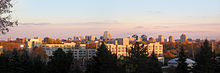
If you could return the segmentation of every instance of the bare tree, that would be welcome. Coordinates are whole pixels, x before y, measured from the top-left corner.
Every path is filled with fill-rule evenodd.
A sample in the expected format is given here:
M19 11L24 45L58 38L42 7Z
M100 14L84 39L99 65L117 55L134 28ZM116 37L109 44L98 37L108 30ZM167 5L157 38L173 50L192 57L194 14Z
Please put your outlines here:
M11 0L0 0L0 34L4 34L8 32L9 32L9 27L12 27L16 25L17 27L18 23L17 21L13 21L11 17L11 15L12 11L10 10L13 6L11 2Z

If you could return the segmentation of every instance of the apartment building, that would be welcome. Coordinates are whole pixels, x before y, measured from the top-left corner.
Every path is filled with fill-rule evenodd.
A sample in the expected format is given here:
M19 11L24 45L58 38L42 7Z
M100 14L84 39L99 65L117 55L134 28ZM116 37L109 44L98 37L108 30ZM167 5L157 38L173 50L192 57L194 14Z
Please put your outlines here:
M121 56L129 56L129 50L131 49L132 45L124 45L110 44L106 44L106 45L108 49L108 50L112 52L112 54L116 54L118 58ZM164 62L163 51L163 45L158 42L154 43L150 43L143 46L147 49L147 54L149 54L149 56L153 53L153 49L155 53L158 57L158 59L160 62Z
M148 52L146 52L150 55L149 56L153 53L154 50L154 52L157 56L159 61L162 62L164 62L163 51L163 45L158 42L154 42L156 43L150 43L145 45L145 47L146 47Z
M26 39L25 42L25 48L32 49L36 46L39 47L42 43L42 38L38 37L36 37L32 39Z
M80 60L84 59L82 60L87 60L93 57L94 56L96 56L96 48L92 49L88 49L86 48L86 44L77 44L73 42L69 43L57 44L42 44L42 46L45 50L47 55L50 56L52 56L54 51L55 51L59 48L60 48L65 52L67 53L68 51L72 51L74 58L75 59Z
M0 56L3 52L3 46L0 46Z
M73 42L71 43L56 44L42 44L42 46L45 50L45 51L48 56L52 56L53 52L57 50L58 48L62 48L64 52L68 52L67 51L75 49L76 43Z

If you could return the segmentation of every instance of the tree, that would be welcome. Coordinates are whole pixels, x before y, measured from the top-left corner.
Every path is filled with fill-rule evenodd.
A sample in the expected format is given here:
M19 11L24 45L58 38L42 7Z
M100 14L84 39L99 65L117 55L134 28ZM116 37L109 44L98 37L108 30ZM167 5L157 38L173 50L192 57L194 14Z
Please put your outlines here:
M149 65L148 70L149 70L148 73L162 73L162 70L160 62L159 63L158 58L156 54L155 53L154 48L153 51L150 57L148 63L148 67Z
M67 66L69 69L69 73L82 73L82 71L80 67L79 63L76 62L73 56L73 54L71 50L70 50L69 51L68 50L66 54L67 58L67 62L68 60L67 64L68 62Z
M18 68L19 68L22 73L32 73L32 67L33 67L31 58L29 52L25 49L21 50L22 52L22 53L19 59L20 65Z
M186 62L187 57L186 56L184 52L184 47L182 46L180 50L181 50L179 53L178 59L177 63L178 61L178 65L175 71L177 72L175 73L189 73L189 68L187 63Z
M12 53L9 57L9 72L12 73L23 73L23 69L22 71L21 66L22 65L19 58L20 58L20 56L17 50L18 49L14 49L12 52Z
M8 70L9 66L8 67L9 60L8 61L9 57L5 54L1 54L0 57L0 72L4 73L8 73L9 72L9 68Z
M43 48L44 47L39 46L41 47L34 47L32 52L31 53L32 58L33 57L37 57L38 56L42 58L42 59L46 59L47 57L46 53Z
M195 58L196 64L196 65L193 70L194 72L192 73L215 73L214 70L215 72L216 63L215 62L215 58L213 54L215 53L212 52L212 48L211 48L209 43L207 39L206 39L202 46L201 45L201 50L197 53Z
M14 25L18 25L18 22L16 21L12 21L11 18L10 13L12 13L12 11L10 9L14 6L11 4L11 0L0 0L0 31L2 34L6 34L4 33L9 32L9 28L7 27L13 27Z
M39 56L32 56L32 68L31 66L32 70L31 73L47 73L46 63L43 61L42 60L41 56L37 55Z
M53 52L53 56L51 57L49 63L48 61L48 65L49 73L67 73L69 71L70 67L68 67L70 63L69 62L68 58L65 52L60 48L57 49L57 50Z
M104 42L103 41L101 45L97 50L97 52L95 57L93 57L92 63L91 61L87 67L87 71L85 72L90 73L118 73L119 70L116 70L120 68L117 67L117 56L112 54L107 48Z
M129 51L129 55L130 55L128 59L128 62L127 67L129 72L138 73L148 73L149 70L146 68L150 67L148 65L148 61L149 57L148 59L148 54L146 54L147 49L142 47L144 46L143 44L140 48L139 44L140 46L139 42L136 42L134 46L130 48L132 49Z

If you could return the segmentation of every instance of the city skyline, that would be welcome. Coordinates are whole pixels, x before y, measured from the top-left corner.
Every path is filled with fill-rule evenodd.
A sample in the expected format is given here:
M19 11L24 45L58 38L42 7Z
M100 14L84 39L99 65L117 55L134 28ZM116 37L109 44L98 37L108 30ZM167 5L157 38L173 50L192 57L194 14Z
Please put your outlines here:
M108 40L117 39L121 39L126 38L131 39L133 38L137 40L138 41L142 41L146 42L146 41L150 42L148 41L161 42L172 42L174 41L183 42L187 40L190 41L203 40L207 39L210 40L219 41L215 39L201 38L197 38L199 37L192 38L190 35L190 37L186 34L184 33L178 36L171 35L167 35L165 36L161 34L157 35L156 37L154 36L149 36L145 34L134 34L124 37L112 37L112 33L108 31L104 31L103 35L98 36L92 35L85 34L87 35L85 35L73 36L65 38L49 37L50 36L42 37L38 36L30 37L18 37L12 38L12 37L5 39L1 39L1 41L8 41L20 39L24 39L39 38L45 38L43 39L48 38L56 39L67 40L75 40L76 42L76 39L87 40L93 41L103 39Z
M114 0L109 1L105 0L101 1L95 0L91 1L87 0L81 1L64 0L66 1L54 0L53 1L47 0L20 0L14 2L13 14L12 15L14 19L20 21L19 26L10 28L10 32L5 35L1 35L0 39L14 38L19 37L37 37L35 36L44 37L66 38L74 36L93 35L99 37L106 30L112 33L112 37L127 37L133 34L137 34L139 35L144 34L150 37L156 37L161 34L168 38L170 34L175 36L173 37L176 38L183 33L187 34L192 38L202 38L215 39L220 40L220 32L218 28L220 28L220 17L219 0L214 0L210 1L204 0L188 0L180 1L170 0L162 1L164 0L154 1L148 1L142 0L138 1L126 0L127 1L122 0L118 1Z

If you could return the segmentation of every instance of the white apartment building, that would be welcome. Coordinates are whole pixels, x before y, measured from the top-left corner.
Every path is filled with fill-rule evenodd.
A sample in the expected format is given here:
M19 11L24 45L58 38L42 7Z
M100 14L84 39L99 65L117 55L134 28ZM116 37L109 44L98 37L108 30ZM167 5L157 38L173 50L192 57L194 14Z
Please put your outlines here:
M159 61L162 62L164 62L163 51L163 45L158 42L154 42L156 43L150 43L144 46L147 48L147 49L149 56L153 53L153 49L154 51L154 52L157 56Z
M76 43L73 42L71 43L57 44L42 44L42 46L45 50L45 51L48 56L52 56L53 52L57 50L58 48L62 48L64 52L68 52L67 51L75 49Z
M36 37L32 39L26 39L25 42L25 48L31 49L28 51L33 51L31 50L35 47L39 47L42 43L42 38L38 37Z
M131 48L131 45L120 45L110 44L106 44L106 45L108 49L108 50L112 52L112 54L116 54L118 56L116 57L125 56L129 56L127 51L129 51L127 50Z
M47 55L50 56L52 56L54 51L55 51L59 48L61 48L64 52L68 53L67 52L71 50L73 54L74 58L75 59L80 60L82 59L87 60L93 57L94 56L96 56L96 49L86 49L86 44L77 44L73 42L71 43L57 44L43 44L42 46L45 50Z
M96 49L74 49L72 50L74 58L74 59L81 60L88 60L94 56L96 56Z
M3 46L0 46L0 56L3 52Z
M112 52L112 54L116 54L118 58L121 56L129 56L129 50L131 49L132 45L124 45L110 44L106 44L106 45L108 49L108 50ZM143 46L147 49L147 54L148 52L149 56L153 53L153 49L155 53L158 57L158 59L160 62L164 62L163 51L163 45L158 42L154 43L150 43Z

